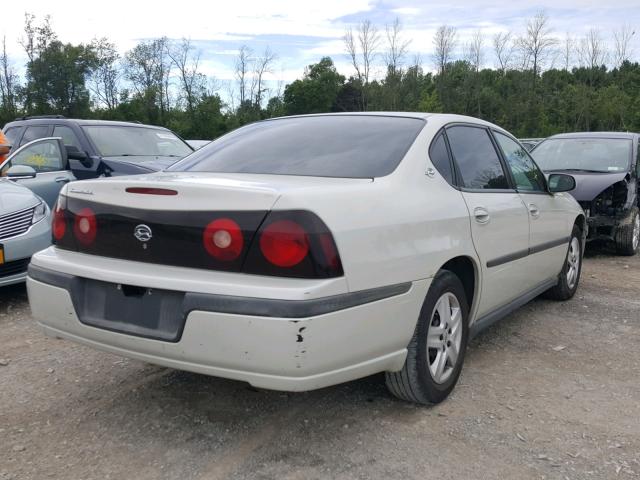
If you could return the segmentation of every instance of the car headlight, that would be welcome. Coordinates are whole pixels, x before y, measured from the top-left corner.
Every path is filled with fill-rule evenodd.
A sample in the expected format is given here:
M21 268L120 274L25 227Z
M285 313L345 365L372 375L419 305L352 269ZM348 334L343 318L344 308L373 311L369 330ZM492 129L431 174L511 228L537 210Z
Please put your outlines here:
M41 201L34 209L34 212L32 220L32 224L34 224L42 220L47 216L47 212L48 208L45 202Z

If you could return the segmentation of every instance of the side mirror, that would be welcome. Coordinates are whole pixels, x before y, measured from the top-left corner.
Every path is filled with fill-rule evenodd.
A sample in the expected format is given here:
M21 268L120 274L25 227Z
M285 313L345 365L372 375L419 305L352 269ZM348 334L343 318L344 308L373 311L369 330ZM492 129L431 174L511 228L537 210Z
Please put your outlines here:
M574 177L570 175L553 173L549 175L548 180L548 189L550 193L554 193L567 192L574 190L576 187L576 183Z
M37 173L36 173L35 169L29 166L25 165L14 165L8 169L7 173L7 177L12 180L26 179L35 178Z
M85 152L81 150L77 147L73 145L66 145L65 148L67 155L67 160L75 160L80 162L84 168L91 168L93 165L93 161L91 157Z

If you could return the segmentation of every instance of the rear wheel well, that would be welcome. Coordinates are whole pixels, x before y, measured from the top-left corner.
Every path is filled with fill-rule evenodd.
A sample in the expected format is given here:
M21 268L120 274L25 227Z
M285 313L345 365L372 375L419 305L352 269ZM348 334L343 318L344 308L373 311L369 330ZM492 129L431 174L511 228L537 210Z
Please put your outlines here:
M471 310L475 298L476 284L476 269L472 260L469 257L461 256L452 259L445 263L440 269L452 272L459 278L463 285L469 308Z

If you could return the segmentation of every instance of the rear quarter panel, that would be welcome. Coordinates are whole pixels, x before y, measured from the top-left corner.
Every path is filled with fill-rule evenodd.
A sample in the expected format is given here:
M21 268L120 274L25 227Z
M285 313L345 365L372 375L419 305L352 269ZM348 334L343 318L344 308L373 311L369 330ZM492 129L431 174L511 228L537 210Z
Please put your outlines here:
M476 257L471 240L469 214L460 192L449 185L439 174L429 178L425 173L430 164L428 157L428 145L440 126L427 124L397 169L391 174L366 184L355 184L347 190L343 188L287 192L274 205L273 210L294 208L311 210L322 218L334 235L342 261L349 289L353 291L432 277L445 262L457 256Z

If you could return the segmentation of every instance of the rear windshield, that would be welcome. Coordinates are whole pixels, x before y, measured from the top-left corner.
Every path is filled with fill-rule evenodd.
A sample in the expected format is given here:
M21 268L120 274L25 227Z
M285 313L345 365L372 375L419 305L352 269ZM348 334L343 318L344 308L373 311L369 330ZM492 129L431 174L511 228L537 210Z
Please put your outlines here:
M347 116L318 116L286 118L256 123L241 128L221 137L168 169L178 171L295 175L306 176L358 178L374 178L390 174L398 165L424 125L424 120L414 118L356 115Z
M191 153L192 149L183 141L170 131L143 127L125 126L95 125L82 127L93 142L101 156L106 157L133 156L154 156L183 157Z
M618 172L628 170L631 158L632 144L631 139L598 138L559 138L546 140L539 144L531 153L537 163L543 171L565 170L590 171L601 173L608 172Z

